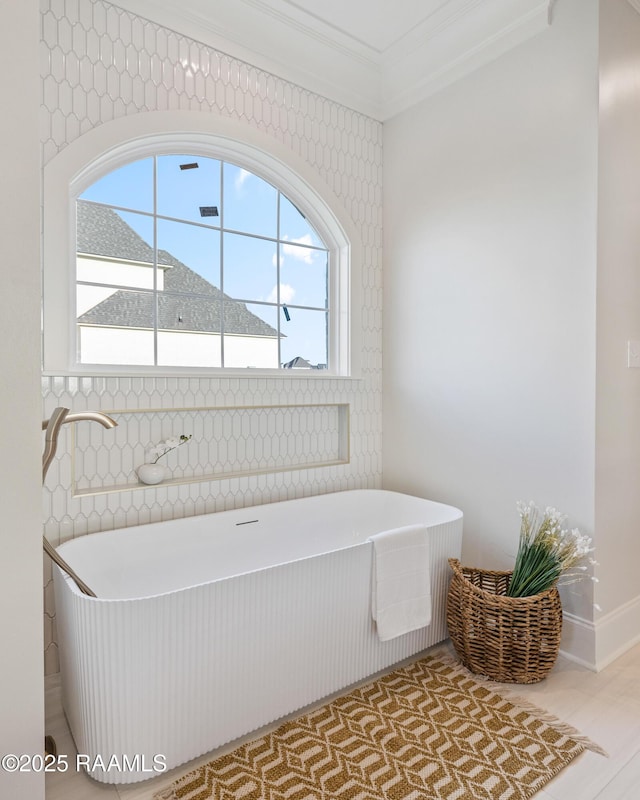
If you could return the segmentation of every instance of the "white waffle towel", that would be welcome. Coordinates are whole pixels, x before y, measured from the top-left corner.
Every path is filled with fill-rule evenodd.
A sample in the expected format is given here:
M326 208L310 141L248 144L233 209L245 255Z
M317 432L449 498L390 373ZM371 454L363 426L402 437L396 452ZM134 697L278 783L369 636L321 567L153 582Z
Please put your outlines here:
M429 625L431 620L431 605L430 572L427 533L425 525L413 525L385 531L369 537L373 544L372 615L376 622L378 635L382 642Z

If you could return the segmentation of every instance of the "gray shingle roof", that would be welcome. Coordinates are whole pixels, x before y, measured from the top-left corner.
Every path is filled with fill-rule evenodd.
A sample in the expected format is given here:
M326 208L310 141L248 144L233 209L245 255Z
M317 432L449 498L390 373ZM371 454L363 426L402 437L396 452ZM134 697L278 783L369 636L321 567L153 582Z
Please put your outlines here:
M288 362L282 364L283 368L288 369L300 368L309 369L314 367L304 357L298 356Z
M158 327L162 329L204 332L221 332L220 312L223 304L225 333L277 337L275 329L247 309L245 305L230 298L167 251L158 250L158 263L172 267L164 271L164 291L158 294ZM94 255L153 264L153 250L114 210L79 199L77 203L77 253L85 255ZM78 317L78 323L121 327L154 328L154 296L149 292L130 290L120 290ZM186 292L206 297L185 296Z
M96 255L146 263L153 263L153 250L114 210L83 200L77 200L77 228L76 237L78 253Z

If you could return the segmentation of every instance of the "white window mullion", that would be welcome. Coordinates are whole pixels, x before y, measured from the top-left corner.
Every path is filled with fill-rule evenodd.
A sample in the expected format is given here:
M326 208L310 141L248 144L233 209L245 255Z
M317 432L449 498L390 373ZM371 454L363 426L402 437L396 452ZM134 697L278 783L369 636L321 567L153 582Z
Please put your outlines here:
M157 208L157 157L154 155L153 162L153 260L153 327L154 365L158 367L158 261L158 231Z
M224 299L224 208L225 204L224 199L224 163L221 159L220 164L220 172L219 201L220 205L219 209L220 229L220 271L219 275L220 291L220 307L219 311L220 325L220 349L221 367L225 367L225 351L224 320L225 316Z
M281 341L281 321L282 313L280 292L281 292L280 268L281 252L280 207L280 193L278 190L277 195L277 224L276 231L277 235L276 252L276 291L277 313L277 348L278 368L282 368Z

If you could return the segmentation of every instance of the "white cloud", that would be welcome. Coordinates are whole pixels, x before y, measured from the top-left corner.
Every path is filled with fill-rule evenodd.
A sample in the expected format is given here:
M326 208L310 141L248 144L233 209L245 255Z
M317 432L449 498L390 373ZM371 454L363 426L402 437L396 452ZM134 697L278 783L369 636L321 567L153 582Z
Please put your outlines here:
M284 304L292 303L295 295L295 289L291 286L287 284L280 284L280 302ZM277 302L277 286L274 286L271 292L267 298L267 302Z
M235 178L235 188L239 191L243 186L247 179L251 174L247 169L240 168Z
M314 263L313 262L315 251L304 247L296 247L295 244L304 245L313 245L311 234L305 234L304 236L290 240L292 244L289 245L285 244L282 245L282 250L285 255L290 255L296 259L308 264Z

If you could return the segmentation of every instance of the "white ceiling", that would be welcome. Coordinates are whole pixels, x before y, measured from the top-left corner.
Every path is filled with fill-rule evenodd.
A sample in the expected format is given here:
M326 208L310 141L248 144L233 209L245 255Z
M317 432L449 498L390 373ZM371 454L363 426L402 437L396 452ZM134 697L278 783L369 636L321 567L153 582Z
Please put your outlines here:
M113 0L119 6L214 47L378 119L387 119L548 27L555 0Z
M263 5L294 15L301 10L308 15L308 21L315 20L316 24L327 25L334 28L337 33L352 39L354 43L360 42L375 52L381 54L413 29L447 4L447 0L397 0L393 2L386 0L324 0L299 0L295 2L291 0L263 0Z

